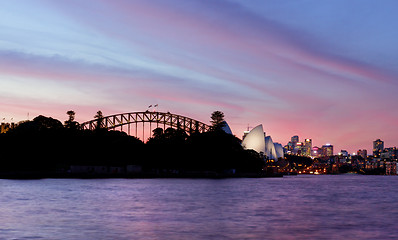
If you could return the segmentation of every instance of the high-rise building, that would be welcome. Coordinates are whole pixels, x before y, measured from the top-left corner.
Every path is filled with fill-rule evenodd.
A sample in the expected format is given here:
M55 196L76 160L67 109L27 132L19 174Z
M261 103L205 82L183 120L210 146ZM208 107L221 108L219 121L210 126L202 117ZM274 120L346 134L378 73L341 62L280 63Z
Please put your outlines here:
M398 149L395 147L388 147L390 148L385 148L383 152L382 154L381 152L381 158L385 158L385 159L387 158L391 160L396 160L398 155Z
M360 156L365 159L367 158L367 150L365 149L361 150L360 148L357 152L357 155Z
M300 154L301 152L301 146L299 142L299 136L295 135L297 136L293 136L292 135L291 140L290 144L291 142L292 152L294 154Z
M327 157L333 156L333 145L329 144L325 144L327 145L323 145L322 148L322 156Z
M291 142L294 143L298 143L299 141L299 136L295 135L297 136L292 136L291 138Z
M299 141L299 137L297 136L292 136L291 139L285 147L284 147L287 153L292 154L297 154L301 153L301 145L300 145ZM300 146L298 146L299 144Z
M318 157L322 155L322 149L316 146L315 145L312 149L311 154L311 156L316 157Z
M287 143L289 144L286 145L286 149L291 152L294 150L294 146L292 142L291 141Z
M345 157L349 157L347 156L349 155L347 150L341 150L339 154L339 156Z
M304 144L302 150L302 155L305 156L309 156L307 157L311 156L312 144L312 139L305 139L304 143L302 144Z
M301 142L297 142L293 151L294 154L298 155L302 155L303 143Z
M379 158L384 149L384 141L383 141L379 139L378 139L374 141L373 142L373 156L377 158Z

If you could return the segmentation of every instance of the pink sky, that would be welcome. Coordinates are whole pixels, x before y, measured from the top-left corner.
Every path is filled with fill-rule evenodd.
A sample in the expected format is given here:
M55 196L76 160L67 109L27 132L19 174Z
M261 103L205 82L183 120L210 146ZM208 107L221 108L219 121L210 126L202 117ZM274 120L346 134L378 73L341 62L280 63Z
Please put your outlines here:
M371 152L372 142L378 138L384 139L386 147L398 145L398 113L396 109L398 82L398 48L395 41L398 31L395 25L398 18L393 9L398 9L398 3L382 0L376 9L370 0L348 2L343 0L302 2L298 11L297 3L276 1L195 1L133 1L121 0L109 1L75 0L67 1L5 1L0 9L0 117L6 121L20 121L42 114L64 121L68 110L75 110L79 122L90 120L99 109L106 115L146 110L148 105L159 104L159 111L168 111L209 123L211 113L216 110L223 111L234 134L240 138L248 126L254 127L261 124L274 141L286 144L292 135L313 139L313 145L334 144L336 153L343 149L353 152L364 148ZM346 11L353 8L359 10L355 12Z

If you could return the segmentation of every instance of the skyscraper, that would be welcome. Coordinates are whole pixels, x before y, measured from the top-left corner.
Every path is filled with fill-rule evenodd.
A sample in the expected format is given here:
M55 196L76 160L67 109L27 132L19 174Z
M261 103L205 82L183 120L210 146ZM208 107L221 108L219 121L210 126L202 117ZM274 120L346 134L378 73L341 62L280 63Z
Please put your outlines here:
M339 156L344 157L348 157L349 155L348 151L346 150L341 150L339 154Z
M291 141L288 143L288 147L290 151L294 154L300 154L301 152L301 147L302 147L300 143L299 142L299 136L296 135L291 137Z
M294 143L298 143L299 141L299 136L295 135L297 136L292 136L291 138L291 142Z
M333 145L329 144L325 144L327 145L323 145L322 148L322 156L327 157L333 156Z
M384 148L382 155L381 153L381 158L390 158L388 159L393 160L397 159L398 149L395 147Z
M312 144L312 139L305 139L304 144L302 151L302 155L305 156L309 156L307 157L311 156Z
M298 155L302 155L303 143L301 142L297 142L295 147L293 151L293 153Z
M374 141L373 142L373 156L377 158L379 158L384 149L384 141L383 141L379 139L378 139Z
M316 157L318 157L322 155L322 149L316 146L315 145L312 149L311 154L311 156Z

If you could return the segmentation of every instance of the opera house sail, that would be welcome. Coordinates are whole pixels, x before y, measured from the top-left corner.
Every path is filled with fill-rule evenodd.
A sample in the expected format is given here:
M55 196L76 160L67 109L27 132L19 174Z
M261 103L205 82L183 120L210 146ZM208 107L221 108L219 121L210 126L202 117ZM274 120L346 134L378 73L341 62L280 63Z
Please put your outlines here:
M222 126L223 126L222 129L225 133L233 135L233 134L227 122L225 121L223 121Z
M251 130L242 141L242 145L244 149L251 149L257 152L257 153L261 153L265 154L265 136L262 125L260 124Z
M279 160L279 158L283 158L284 157L284 153L283 149L282 144L278 143L274 143L275 148L277 157Z
M278 158L276 153L275 146L272 140L271 136L266 136L265 139L265 153L268 158L273 160L277 160Z
M279 157L280 158L283 157L283 149L281 144L273 142L271 136L266 136L263 129L262 125L260 124L251 130L244 138L242 142L242 145L244 149L250 149L254 150L258 153L261 153L268 157L268 159L277 161Z

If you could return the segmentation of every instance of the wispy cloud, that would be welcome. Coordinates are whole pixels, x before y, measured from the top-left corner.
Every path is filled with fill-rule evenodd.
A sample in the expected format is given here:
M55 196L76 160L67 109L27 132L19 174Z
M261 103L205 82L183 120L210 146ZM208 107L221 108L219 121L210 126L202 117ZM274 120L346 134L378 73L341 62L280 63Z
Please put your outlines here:
M299 23L309 24L294 8L290 9L291 15L287 16L285 12L266 12L267 8L282 9L277 3L251 8L251 3L236 1L138 1L117 0L113 1L41 0L34 3L30 1L6 2L0 12L0 70L1 98L9 103L0 108L3 112L22 111L31 108L46 110L43 104L48 103L57 115L63 116L68 104L77 108L90 112L99 108L106 109L110 114L119 111L139 110L155 101L165 104L165 108L204 119L214 110L223 110L232 122L231 126L238 137L248 123L264 123L267 132L272 133L274 139L285 143L291 135L299 133L318 140L320 145L326 141L342 145L348 143L354 148L364 137L360 130L364 128L369 139L383 137L393 138L381 128L374 128L374 122L380 122L390 130L398 130L394 123L398 119L398 115L390 112L398 98L394 92L397 86L398 71L391 59L377 59L378 42L367 42L361 54L341 52L345 38L337 28L329 29L334 33L333 40L325 38L325 30L312 25L310 29ZM310 3L302 5L301 11L313 13L315 4ZM350 39L367 38L359 31L351 34ZM283 8L288 12L291 5L286 3ZM296 23L289 22L284 18L295 19ZM366 1L357 8L368 6ZM355 13L345 17L356 18Z

